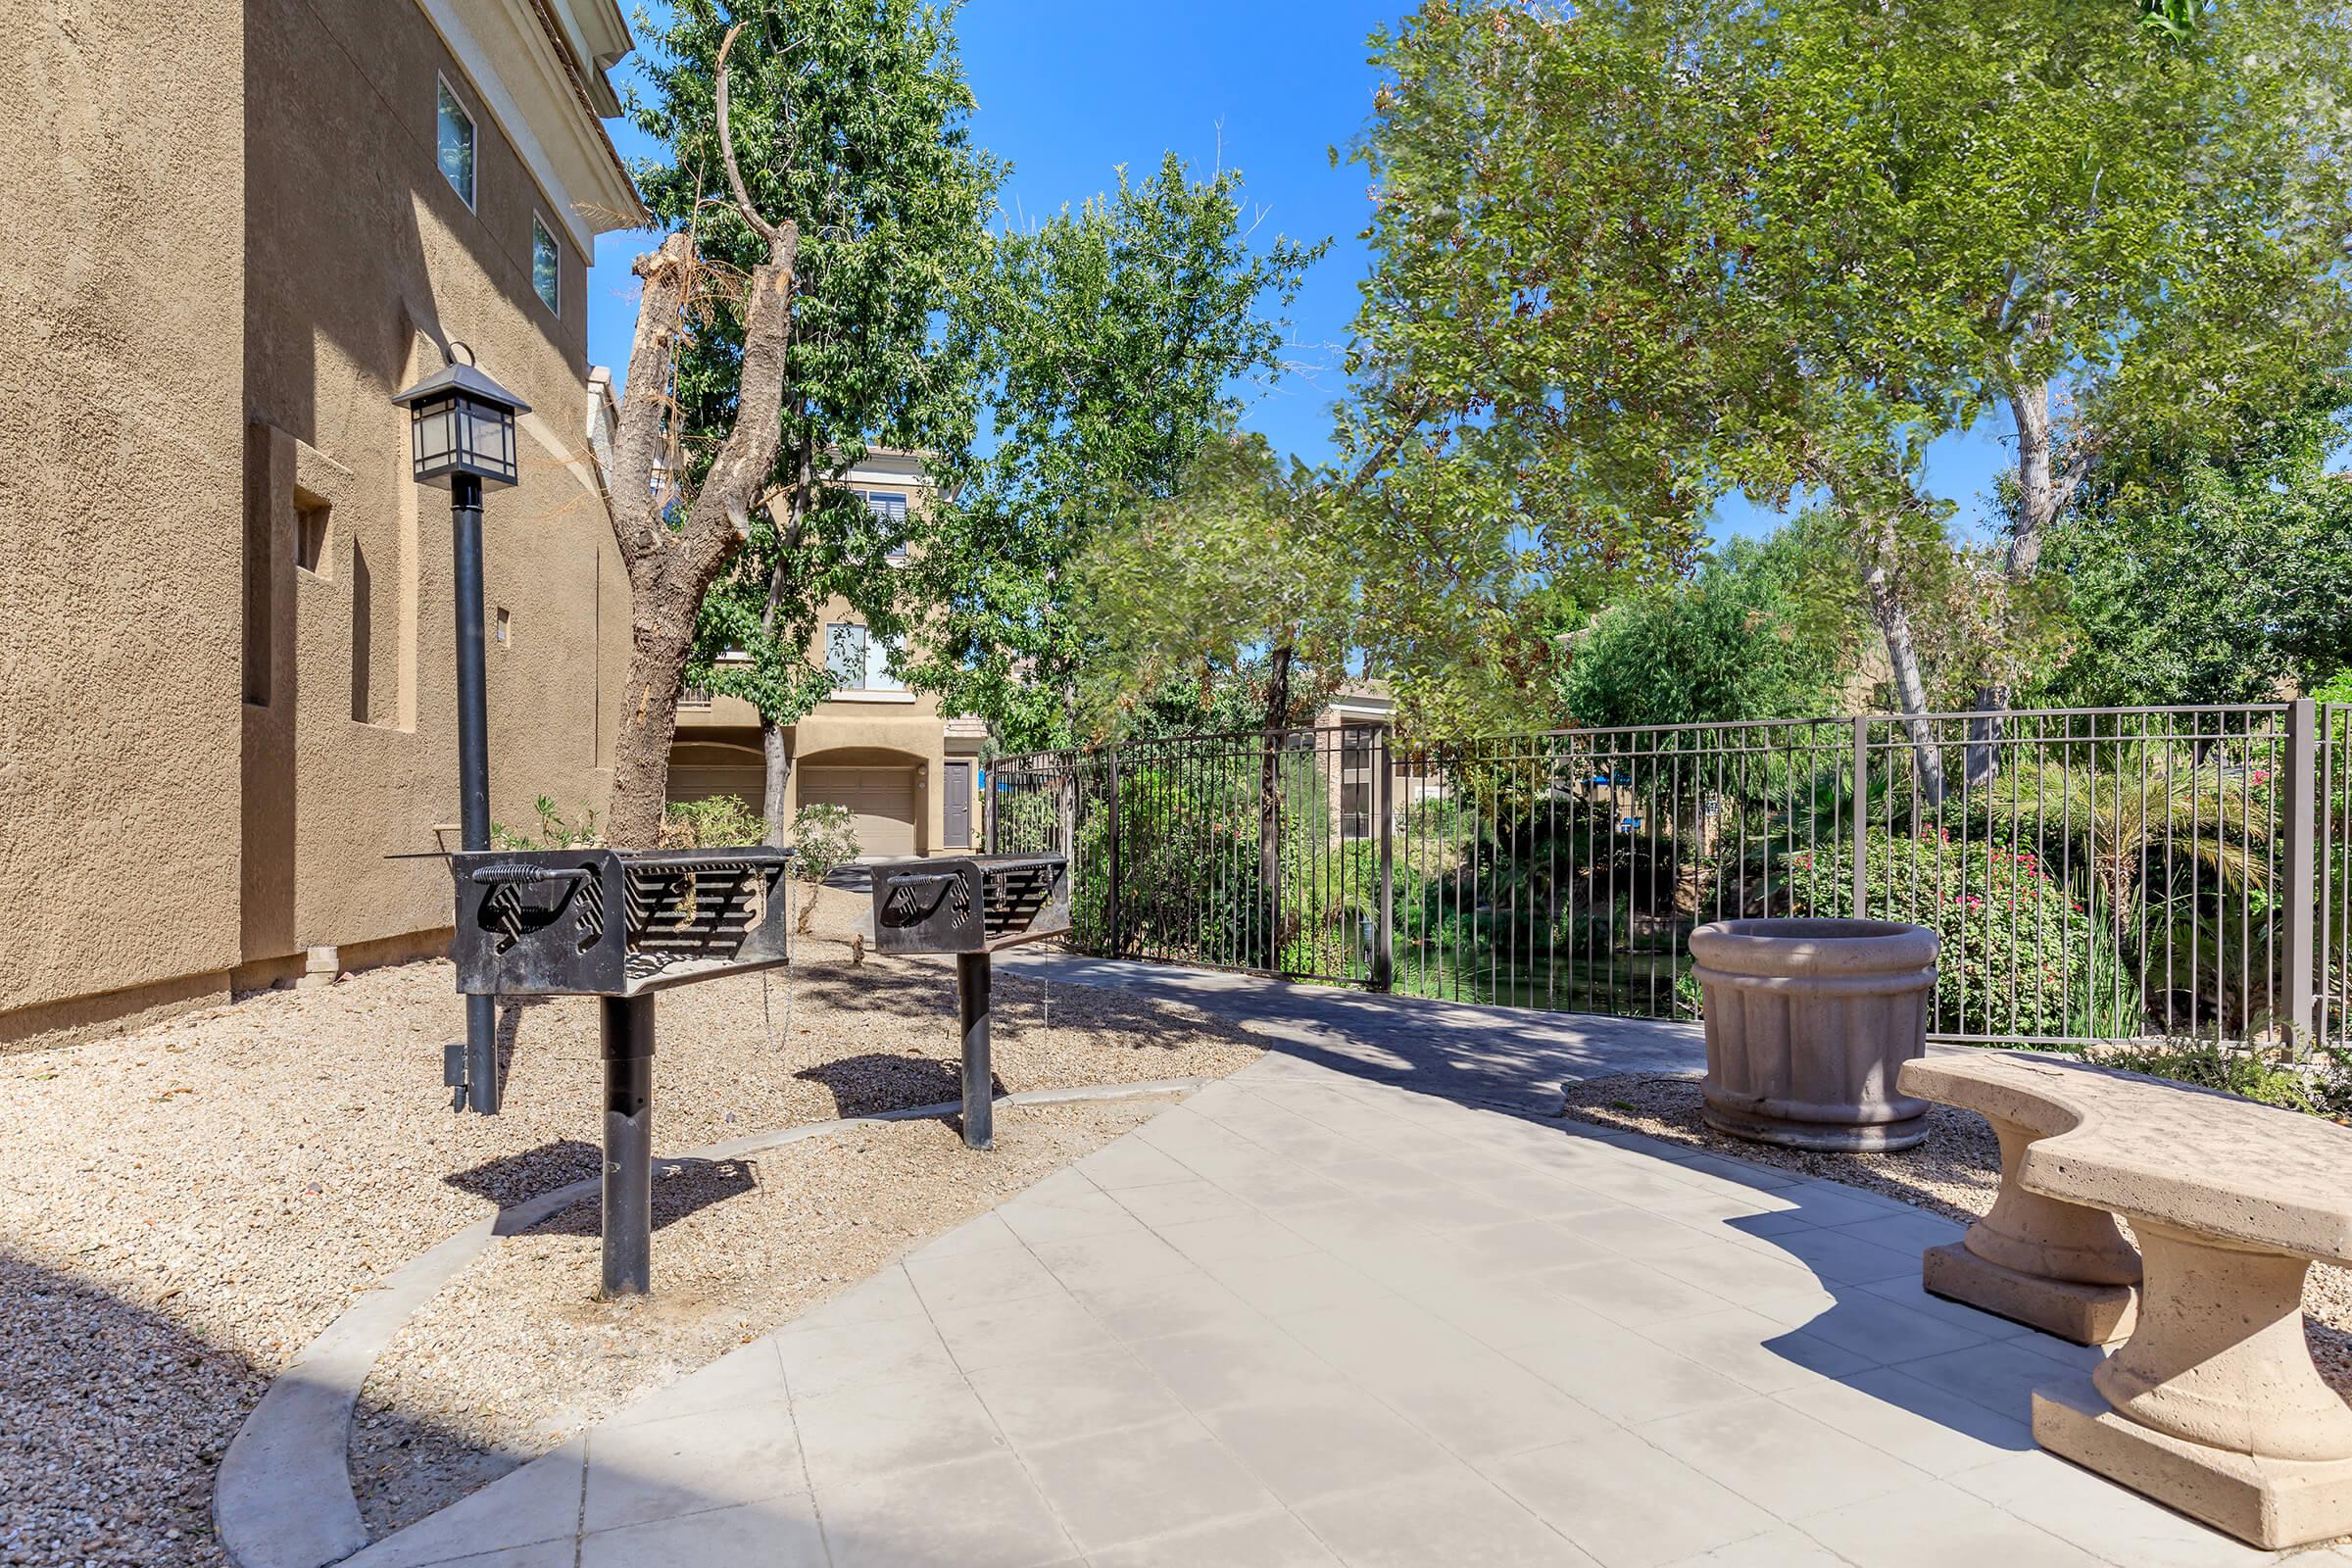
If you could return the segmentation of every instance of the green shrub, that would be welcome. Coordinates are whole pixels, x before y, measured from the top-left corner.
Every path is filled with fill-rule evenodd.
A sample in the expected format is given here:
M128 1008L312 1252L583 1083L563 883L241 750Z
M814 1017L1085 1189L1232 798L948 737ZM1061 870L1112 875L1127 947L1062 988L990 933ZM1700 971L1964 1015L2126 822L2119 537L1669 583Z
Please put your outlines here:
M766 820L736 796L720 796L698 801L673 803L667 807L661 841L662 848L707 849L754 846L766 842Z
M518 830L494 822L490 831L492 847L501 850L539 851L600 845L603 841L595 812L584 808L581 820L575 823L566 819L550 797L542 795L535 799L534 811L538 818L536 830Z
M853 815L847 808L830 804L811 804L801 807L794 818L793 839L796 852L793 861L793 874L804 881L821 882L833 871L857 858L861 852L856 834Z
M1936 1004L1930 1028L1944 1033L2000 1036L2130 1037L2140 1032L2143 1011L2138 986L2112 936L2070 891L2050 876L2031 850L1952 844L1934 834L1894 837L1875 831L1869 838L1869 916L1929 926L1940 937ZM1788 906L1801 915L1845 916L1852 912L1851 852L1843 845L1790 855L1783 864Z
M2230 1049L2209 1041L2166 1041L2142 1047L2099 1048L2089 1057L2103 1065L2239 1096L2262 1103L2341 1121L2352 1120L2352 1053L2329 1050L2306 1064L2295 1064L2280 1052Z

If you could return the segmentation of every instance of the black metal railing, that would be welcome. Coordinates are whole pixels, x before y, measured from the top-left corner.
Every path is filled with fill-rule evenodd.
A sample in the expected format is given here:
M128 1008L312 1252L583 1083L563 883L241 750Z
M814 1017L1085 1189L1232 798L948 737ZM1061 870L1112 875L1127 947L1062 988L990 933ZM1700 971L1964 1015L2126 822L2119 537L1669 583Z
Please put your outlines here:
M1695 1018L1687 937L1699 922L1748 914L1863 914L1932 925L1943 940L1933 1031L1945 1039L2059 1043L2167 1036L2275 1044L2340 1043L2352 1002L2352 709L2308 703L1962 713L1558 731L1459 741L1398 740L1377 725L1193 736L1001 760L986 796L991 850L1071 856L1074 950L1485 1003L1642 1017Z

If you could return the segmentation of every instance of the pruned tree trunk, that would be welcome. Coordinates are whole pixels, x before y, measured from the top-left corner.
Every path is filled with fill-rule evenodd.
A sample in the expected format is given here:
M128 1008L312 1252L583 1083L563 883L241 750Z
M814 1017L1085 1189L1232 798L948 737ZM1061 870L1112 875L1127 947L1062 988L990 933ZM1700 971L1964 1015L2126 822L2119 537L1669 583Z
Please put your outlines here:
M613 446L612 525L632 587L632 648L614 761L608 836L616 847L649 848L659 844L679 689L701 602L748 532L752 514L780 450L799 236L796 221L768 222L749 200L736 163L728 121L728 53L740 27L730 31L718 53L715 92L718 134L736 213L766 244L766 258L752 269L745 284L735 420L691 501L677 489L684 467L673 405L673 369L689 303L710 286L692 232L673 233L633 269L643 281L640 311Z
M786 806L792 769L792 760L785 742L785 726L763 718L761 726L764 772L762 814L766 826L764 843L781 848L790 841L790 826Z

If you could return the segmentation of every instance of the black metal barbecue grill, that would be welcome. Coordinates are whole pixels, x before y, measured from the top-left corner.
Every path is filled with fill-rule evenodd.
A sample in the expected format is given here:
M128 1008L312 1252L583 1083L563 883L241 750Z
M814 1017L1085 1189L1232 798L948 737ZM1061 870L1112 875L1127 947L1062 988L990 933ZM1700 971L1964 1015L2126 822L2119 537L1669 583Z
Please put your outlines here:
M993 1144L990 1054L991 956L998 950L1065 933L1070 927L1070 891L1066 857L1057 855L987 855L880 862L872 867L874 939L877 952L885 954L949 953L956 955L962 1052L963 1140L969 1148L985 1150Z
M597 995L602 999L601 1039L606 1080L603 1279L606 1295L642 1294L650 1287L651 1063L655 1046L654 993L668 987L787 963L790 917L783 880L793 850L758 847L703 851L632 851L596 848L525 852L476 851L449 857L458 901L452 952L461 993L477 996Z

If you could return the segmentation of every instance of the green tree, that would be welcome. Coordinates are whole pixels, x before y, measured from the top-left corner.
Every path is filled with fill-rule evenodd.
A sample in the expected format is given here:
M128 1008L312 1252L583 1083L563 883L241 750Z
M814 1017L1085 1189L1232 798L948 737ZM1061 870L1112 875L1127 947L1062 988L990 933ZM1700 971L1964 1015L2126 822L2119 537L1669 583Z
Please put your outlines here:
M974 377L955 339L937 326L977 265L1002 170L968 136L972 101L956 50L956 7L913 0L684 0L651 33L646 86L628 105L637 125L665 144L667 160L636 171L647 204L661 220L696 234L702 254L718 277L749 267L770 240L747 214L792 214L798 255L785 301L790 341L779 388L780 438L721 572L682 610L692 630L691 671L698 682L750 701L760 713L767 763L764 811L772 838L783 833L784 731L831 689L829 676L806 657L825 601L839 593L880 634L894 633L912 611L906 575L890 564L908 544L907 528L878 518L842 486L842 477L877 444L954 456L972 439ZM735 420L746 346L746 295L716 286L704 292L675 363L671 466L682 488L703 482L719 435ZM714 84L722 52L734 60L724 127Z
M1815 564L1799 530L1791 526L1762 541L1735 540L1704 562L1690 580L1633 598L1605 612L1576 641L1561 686L1561 699L1576 723L1602 727L1819 716L1835 712L1854 658L1853 622L1844 603L1821 604L1806 582Z
M1121 728L1123 712L1176 672L1200 667L1235 675L1248 672L1260 697L1253 726L1269 732L1306 721L1344 678L1358 637L1361 603L1347 532L1335 525L1333 490L1326 478L1297 460L1281 461L1261 434L1213 438L1188 465L1173 495L1147 505L1133 517L1097 535L1079 565L1078 580L1102 618L1103 643L1082 677L1082 696L1105 731Z
M1907 712L1928 702L1913 621L1920 584L1950 570L1945 503L1925 492L1921 458L1933 439L2005 408L2017 426L2016 519L1988 590L2021 592L1983 620L1981 701L2002 707L2027 647L2025 600L2050 525L2114 430L2187 432L2276 399L2344 354L2340 258L2352 35L2336 10L2277 0L2227 0L2182 38L2132 25L2085 29L2074 0L2007 0L1962 8L1799 0L1766 9L1709 0L1551 8L1433 0L1375 47L1395 74L1361 151L1379 200L1349 424L1353 444L1396 451L1398 482L1425 534L1411 548L1441 561L1464 597L1492 603L1557 569L1555 533L1605 566L1657 569L1688 554L1692 519L1721 494L1825 497L1843 528ZM1938 787L1933 751L1916 749L1930 796Z
M1321 248L1279 240L1253 251L1240 206L1241 175L1230 170L1197 181L1173 154L1140 184L1121 171L1116 191L1031 228L997 235L979 285L960 298L951 333L982 365L983 406L991 450L942 473L951 501L937 510L914 554L913 572L930 612L915 636L907 677L957 710L986 717L1004 748L1017 752L1069 743L1077 732L1080 676L1104 637L1103 615L1077 564L1092 540L1145 505L1173 496L1195 454L1234 426L1244 388L1275 371L1285 335L1281 316Z
M2298 416L2262 423L2240 451L2167 453L2159 463L2105 463L2050 539L2047 562L2064 592L2063 610L2072 641L2067 656L2035 689L2036 700L2105 706L2263 701L2284 682L2312 690L2352 659L2352 485L2327 472L2329 451L2342 438L2343 388L2331 383Z

